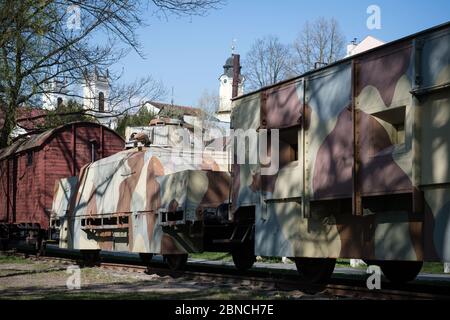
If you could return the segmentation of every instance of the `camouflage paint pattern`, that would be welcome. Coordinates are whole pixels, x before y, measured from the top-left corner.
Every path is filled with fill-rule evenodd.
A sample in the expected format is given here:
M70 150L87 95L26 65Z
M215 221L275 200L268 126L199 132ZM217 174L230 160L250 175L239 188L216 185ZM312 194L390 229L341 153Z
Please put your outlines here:
M63 227L60 232L60 245L75 249L88 250L128 251L141 253L174 254L190 252L202 251L202 225L203 211L209 209L213 210L221 204L229 201L230 177L228 172L223 172L209 155L202 155L198 164L192 162L193 152L182 153L172 148L152 146L128 149L85 166L81 171L75 189L67 207L65 219L67 228L67 234ZM54 214L60 216L64 215L64 208L68 201L67 185L67 181L60 181L54 195Z
M55 225L53 224L59 223L60 235L60 242L59 246L62 248L68 248L68 236L67 232L68 228L68 222L67 218L69 205L71 200L74 195L77 185L78 181L78 177L71 177L58 180L55 183L53 200L51 214L50 225Z
M249 164L233 164L232 181L233 214L251 207L255 207L255 254L265 256L360 258L364 259L450 261L450 24L446 24L380 47L292 79L234 99L233 104L232 129L280 129L280 168L277 174L270 176L260 176L260 166ZM258 150L246 150L247 154ZM361 210L357 209L360 198Z

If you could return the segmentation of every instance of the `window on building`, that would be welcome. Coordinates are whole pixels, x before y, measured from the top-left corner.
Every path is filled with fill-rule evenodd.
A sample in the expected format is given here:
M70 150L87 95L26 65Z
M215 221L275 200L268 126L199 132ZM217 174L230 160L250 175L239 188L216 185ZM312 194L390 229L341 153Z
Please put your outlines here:
M63 99L60 97L58 97L57 100L57 107L60 107L63 103Z
M99 94L98 110L101 112L105 111L104 109L104 105L105 101L104 94L105 93L101 92Z

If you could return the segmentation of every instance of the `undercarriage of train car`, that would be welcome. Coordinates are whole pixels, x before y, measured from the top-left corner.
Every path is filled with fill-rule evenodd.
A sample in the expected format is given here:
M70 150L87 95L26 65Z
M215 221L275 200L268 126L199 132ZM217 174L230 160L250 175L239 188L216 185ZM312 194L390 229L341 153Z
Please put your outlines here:
M11 248L17 248L23 246L32 251L38 255L44 255L47 241L48 237L47 230L42 228L39 223L0 223L0 246L1 250L8 250Z
M224 203L216 207L205 207L197 212L203 219L194 221L186 221L185 210L166 212L160 211L156 220L160 227L164 237L170 238L182 249L183 253L161 253L170 269L175 270L180 270L184 268L189 253L216 252L224 252L231 253L235 265L238 270L245 270L250 268L255 261L254 248L254 210L242 210L236 214L234 220L230 219L228 203ZM122 214L104 215L93 217L78 217L74 219L79 221L80 231L84 233L87 239L93 240L98 243L99 249L84 249L80 250L86 265L97 265L100 260L99 254L101 250L122 252L130 252L130 243L133 237L130 231L134 227L131 223L133 213ZM71 240L68 231L71 219L66 217L55 217L51 219L53 234L52 240L59 241L61 248L69 248ZM150 252L137 252L144 263L149 265L154 254Z

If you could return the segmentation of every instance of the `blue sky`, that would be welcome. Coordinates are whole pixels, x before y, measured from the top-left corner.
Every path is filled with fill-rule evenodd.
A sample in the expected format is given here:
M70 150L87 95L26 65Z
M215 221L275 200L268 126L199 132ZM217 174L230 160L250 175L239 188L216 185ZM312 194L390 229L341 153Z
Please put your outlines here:
M230 0L219 10L210 11L207 16L159 19L147 13L149 26L138 30L146 60L132 52L116 66L118 70L123 68L124 74L123 81L130 81L143 76L151 75L155 78L163 81L169 92L166 101L170 101L171 97L170 90L174 87L174 103L195 106L204 89L218 92L219 78L224 62L231 53L231 41L236 38L237 52L244 56L254 40L265 35L276 35L286 44L292 42L305 22L321 16L337 18L348 43L355 37L361 40L368 34L388 42L450 20L450 0L409 1L401 0L394 1L380 0L344 0L340 1L322 0L311 1L295 0ZM366 12L368 5L379 5L381 12L381 30L369 30L365 24L369 16Z

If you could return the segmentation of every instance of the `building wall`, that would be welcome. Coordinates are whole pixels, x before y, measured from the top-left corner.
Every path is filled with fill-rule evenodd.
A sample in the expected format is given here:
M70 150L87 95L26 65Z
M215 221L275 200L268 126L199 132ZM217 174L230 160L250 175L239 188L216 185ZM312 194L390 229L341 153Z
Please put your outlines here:
M94 79L83 84L83 108L93 110L98 110L99 106L99 93L102 92L104 93L104 111L111 111L108 101L109 101L109 83L105 80L96 80Z

